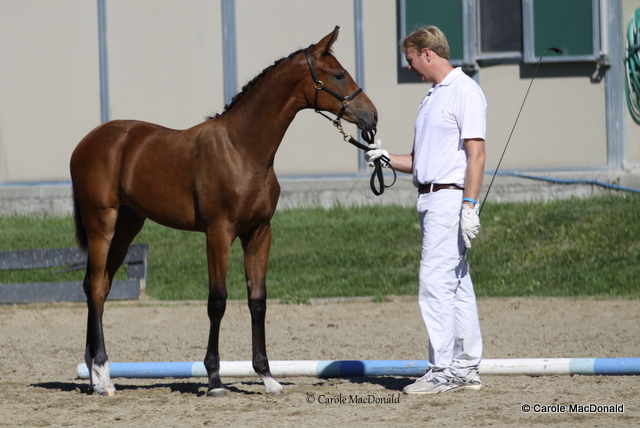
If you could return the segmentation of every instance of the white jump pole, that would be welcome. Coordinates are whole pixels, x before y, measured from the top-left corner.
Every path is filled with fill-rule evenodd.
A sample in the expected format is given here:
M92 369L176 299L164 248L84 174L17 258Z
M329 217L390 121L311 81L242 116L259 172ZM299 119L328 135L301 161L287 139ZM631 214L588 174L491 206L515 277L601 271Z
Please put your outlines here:
M640 375L640 358L545 358L543 359L487 359L482 361L479 367L480 375L528 375L532 376L553 375ZM309 376L322 378L370 376L421 376L426 372L428 360L309 360L293 361L270 361L270 368L273 376L284 377ZM176 378L207 377L207 372L202 362L131 362L127 363L110 363L110 374L112 378ZM250 377L257 376L250 361L221 361L219 374L223 377ZM77 366L77 376L82 379L89 379L88 367L84 363Z

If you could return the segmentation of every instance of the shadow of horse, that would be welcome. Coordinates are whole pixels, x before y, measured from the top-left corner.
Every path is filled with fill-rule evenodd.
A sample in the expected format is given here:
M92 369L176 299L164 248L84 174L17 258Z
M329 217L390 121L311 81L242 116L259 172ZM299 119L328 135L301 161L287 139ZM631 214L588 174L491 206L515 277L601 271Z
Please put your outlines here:
M153 390L168 389L171 393L190 394L198 397L205 396L207 392L207 386L206 382L178 382L164 382L141 385L116 383L115 386L120 391L130 391L145 390L149 391ZM30 384L29 387L45 389L45 390L65 392L78 392L84 394L92 394L91 386L80 381L78 382L47 382ZM227 386L228 391L249 396L258 395L262 394L258 391L254 391L236 386L236 384L243 386L251 387L255 385L263 385L258 381L241 381ZM289 383L283 382L283 385L292 385Z
M187 382L173 381L141 385L116 383L116 388L120 391L154 390L167 389L172 393L189 394L199 397L206 395L206 390L207 386L206 382L195 382L191 381ZM377 377L373 376L361 377L355 377L343 378L351 383L364 385L369 384L378 385L390 391L401 392L405 385L412 383L415 379L403 377L381 376ZM92 394L91 386L81 381L77 382L47 382L30 384L29 387L45 389L45 390L65 392L78 392L84 394ZM259 381L241 381L227 385L227 391L248 396L261 395L262 392L251 390L251 387L263 384ZM313 385L321 386L327 381L333 378L321 378ZM292 385L292 383L283 382L282 385Z

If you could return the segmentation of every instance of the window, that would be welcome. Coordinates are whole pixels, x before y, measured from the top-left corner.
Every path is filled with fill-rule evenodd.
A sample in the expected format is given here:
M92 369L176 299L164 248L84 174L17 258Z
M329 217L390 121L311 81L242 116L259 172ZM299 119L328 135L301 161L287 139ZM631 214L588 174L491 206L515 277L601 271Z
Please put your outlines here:
M503 54L508 54L505 56L519 56L522 52L523 48L522 33L522 4L521 0L479 0L479 27L478 31L479 47L478 57L493 56Z
M545 62L600 61L600 0L398 0L399 32L402 38L419 26L430 25L438 26L445 34L450 44L452 65L460 65L473 72L478 60L536 62L549 47L557 47L565 53L561 56L551 55L545 57ZM400 56L401 66L407 67L406 61Z
M560 49L564 52L563 56L555 56L544 57L548 61L566 62L571 61L594 61L599 59L600 53L600 0L523 0L523 12L524 56L525 62L536 62L548 47L555 47Z
M461 62L463 55L463 24L462 20L463 6L462 1L424 0L399 0L399 10L401 15L400 24L400 36L404 38L413 31L418 28L431 25L437 26L445 35L449 43L451 62L457 64ZM403 56L402 60L404 68L409 66Z

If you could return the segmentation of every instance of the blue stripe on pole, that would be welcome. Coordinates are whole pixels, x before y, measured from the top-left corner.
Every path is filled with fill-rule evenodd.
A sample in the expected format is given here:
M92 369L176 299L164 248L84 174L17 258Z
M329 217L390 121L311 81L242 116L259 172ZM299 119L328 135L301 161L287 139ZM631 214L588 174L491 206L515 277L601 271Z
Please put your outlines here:
M624 375L632 373L635 374L640 374L640 358L597 358L594 362L594 373L598 375Z
M347 377L370 376L421 376L426 373L428 361L424 360L404 360L400 361L384 360L340 360L335 361L319 361L316 368L317 377Z
M138 378L160 379L168 377L179 378L184 378L195 377L192 369L195 363L191 362L166 362L146 363L110 363L109 368L110 376L113 378L120 377L133 379ZM89 370L86 364L83 363L78 365L78 377L85 379L89 379Z
M640 374L640 358L575 358L570 360L570 374L589 375L636 375Z
M110 366L111 377L134 378L165 378L169 377L176 378L188 378L193 377L192 369L194 362L135 362L133 363L111 363Z

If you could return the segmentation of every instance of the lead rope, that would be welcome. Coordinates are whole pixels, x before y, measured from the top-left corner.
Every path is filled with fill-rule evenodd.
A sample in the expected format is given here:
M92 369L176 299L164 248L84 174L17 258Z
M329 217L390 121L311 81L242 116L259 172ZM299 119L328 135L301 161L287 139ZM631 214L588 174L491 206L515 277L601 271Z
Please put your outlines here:
M395 184L397 177L396 171L390 164L390 159L384 155L373 161L374 167L370 182L370 187L372 191L377 197L384 193L385 188L389 188ZM369 145L373 144L376 131L377 130L361 131L361 135L364 141L368 143L366 145L357 140L352 136L344 131L340 121L341 120L331 120L333 124L343 136L343 139L347 142L364 151L370 151ZM383 160L388 168L393 172L393 180L391 184L387 185L384 184L383 163ZM376 188L376 180L378 184Z

